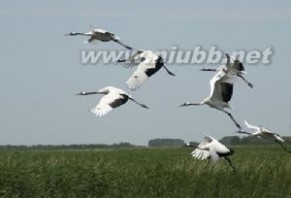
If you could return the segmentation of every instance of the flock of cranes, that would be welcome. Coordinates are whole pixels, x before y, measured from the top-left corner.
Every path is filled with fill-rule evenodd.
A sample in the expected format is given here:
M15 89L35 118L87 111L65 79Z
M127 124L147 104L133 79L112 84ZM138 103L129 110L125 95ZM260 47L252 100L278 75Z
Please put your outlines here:
M216 72L210 81L210 94L200 102L186 102L179 106L181 107L205 105L225 113L232 121L238 129L237 133L243 133L252 136L273 140L279 144L285 151L291 153L286 147L282 138L279 134L274 133L262 126L254 126L245 121L246 127L256 130L255 132L248 132L243 130L241 126L227 109L232 109L229 103L232 97L234 84L237 78L242 79L251 89L254 85L243 76L246 74L244 65L242 63L237 57L233 57L226 53L225 55L227 59L226 64L214 69L205 68L200 71L211 71ZM136 69L127 81L126 83L128 88L132 91L139 89L145 82L149 78L162 68L171 76L176 76L165 65L164 58L150 50L146 50L136 49L136 52L131 55L128 59L120 59L116 61L119 62L124 63L126 67L136 67ZM144 108L148 108L146 105L139 102L123 90L112 86L107 86L97 91L89 92L81 92L77 95L83 96L95 94L104 94L96 106L90 111L97 116L103 116L112 110L124 104L129 100ZM229 157L235 152L231 149L230 149L211 136L207 135L197 147L193 150L192 155L194 157L201 160L209 160L215 163L222 158L226 159L229 164L235 172L236 169ZM90 37L87 42L91 43L100 41L105 42L113 41L129 50L134 50L133 48L121 42L119 37L112 33L102 29L96 29L96 28L86 33L71 32L64 35L69 36L73 36L80 35ZM185 145L191 147L191 145Z

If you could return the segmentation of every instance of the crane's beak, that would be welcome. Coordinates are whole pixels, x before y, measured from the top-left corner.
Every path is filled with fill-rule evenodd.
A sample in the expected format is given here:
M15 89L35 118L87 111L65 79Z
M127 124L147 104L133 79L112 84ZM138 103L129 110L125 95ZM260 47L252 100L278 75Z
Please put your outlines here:
M189 106L187 104L189 103L186 102L182 104L177 107L182 107Z
M86 95L86 92L81 92L77 94L76 95L76 96L81 95Z

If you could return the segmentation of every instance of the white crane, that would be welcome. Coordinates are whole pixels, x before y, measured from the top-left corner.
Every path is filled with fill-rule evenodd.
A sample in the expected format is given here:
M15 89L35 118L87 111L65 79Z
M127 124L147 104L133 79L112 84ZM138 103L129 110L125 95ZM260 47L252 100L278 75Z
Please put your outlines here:
M108 86L94 92L81 92L78 94L76 95L82 95L80 96L95 94L105 94L105 96L103 96L99 102L96 106L96 107L91 110L91 112L97 116L102 116L106 114L111 111L111 110L120 106L124 104L128 101L128 99L134 102L140 106L144 108L148 108L147 106L138 102L128 94L124 91L121 89L110 86Z
M224 145L214 138L208 135L206 135L197 148L195 147L193 148L196 148L192 151L191 155L195 158L199 160L204 160L208 159L209 160L213 163L217 163L220 158L225 158L234 171L236 171L236 169L235 167L228 156L229 156L233 155L234 151L233 150L228 148ZM189 146L192 147L194 146Z
M251 136L255 136L261 138L272 140L276 142L286 151L290 153L291 153L291 151L287 150L287 149L284 143L285 142L284 140L279 134L275 133L268 129L263 126L255 126L250 124L245 120L244 122L246 126L250 129L256 130L253 132L249 132L242 130L237 131L237 133L241 133L250 135Z
M112 33L102 29L100 29L95 28L90 31L86 33L72 32L65 34L67 36L75 36L79 35L86 36L90 37L88 41L90 43L94 41L99 41L106 42L113 41L119 44L127 49L132 50L133 48L121 42L119 37Z
M223 70L227 75L236 76L242 79L249 87L253 88L253 84L246 79L243 75L245 75L246 74L244 65L242 63L238 58L238 57L235 58L226 53L225 55L226 55L227 60L226 64L219 67L215 69L209 68L204 68L200 70L203 71L218 71Z
M199 103L197 103L185 102L184 104L180 105L180 107L184 106L188 106L192 105L196 106L201 105L207 105L212 108L214 108L227 114L234 123L240 130L242 128L234 118L231 113L225 110L225 108L231 108L229 104L229 102L231 99L233 93L233 89L234 77L225 74L224 70L219 70L210 81L210 95L203 100Z
M158 71L163 67L167 72L170 75L175 76L175 74L168 70L165 65L164 62L163 58L152 51L150 50L139 50L131 56L126 60L127 59L120 59L116 62L126 62L125 66L130 67L138 66L137 67L135 71L127 81L126 83L129 89L134 90L138 89L146 80Z

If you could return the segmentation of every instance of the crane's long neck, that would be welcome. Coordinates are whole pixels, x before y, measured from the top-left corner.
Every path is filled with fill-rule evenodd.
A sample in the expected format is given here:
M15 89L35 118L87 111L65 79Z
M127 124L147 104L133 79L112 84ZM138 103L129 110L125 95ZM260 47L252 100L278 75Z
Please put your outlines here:
M205 104L202 102L199 103L189 102L185 102L184 104L180 105L180 107L189 106L197 106Z
M201 103L189 103L185 105L189 106L198 106L203 104Z
M75 36L79 35L86 36L91 36L87 33L76 32L72 32L67 34L69 36Z
M218 71L216 69L208 68L204 68L200 70L203 71L214 71L212 72Z
M107 94L104 92L100 92L96 91L94 92L81 92L78 94L76 95L87 95L100 94Z

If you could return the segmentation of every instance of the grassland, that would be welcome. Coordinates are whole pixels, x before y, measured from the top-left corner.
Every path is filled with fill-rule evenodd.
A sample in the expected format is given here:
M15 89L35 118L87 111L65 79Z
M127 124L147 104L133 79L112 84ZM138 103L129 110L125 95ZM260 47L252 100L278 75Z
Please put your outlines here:
M72 198L77 197L83 198L90 197L135 197L139 198L144 197L213 197L281 197L287 198L291 196L291 155L282 151L279 147L274 146L270 147L235 147L236 154L231 158L239 171L235 173L231 170L226 162L221 161L214 166L202 161L196 161L189 154L192 149L186 148L133 149L103 150L76 150L42 151L33 150L27 151L0 151L0 196L9 198L16 197L68 197Z

